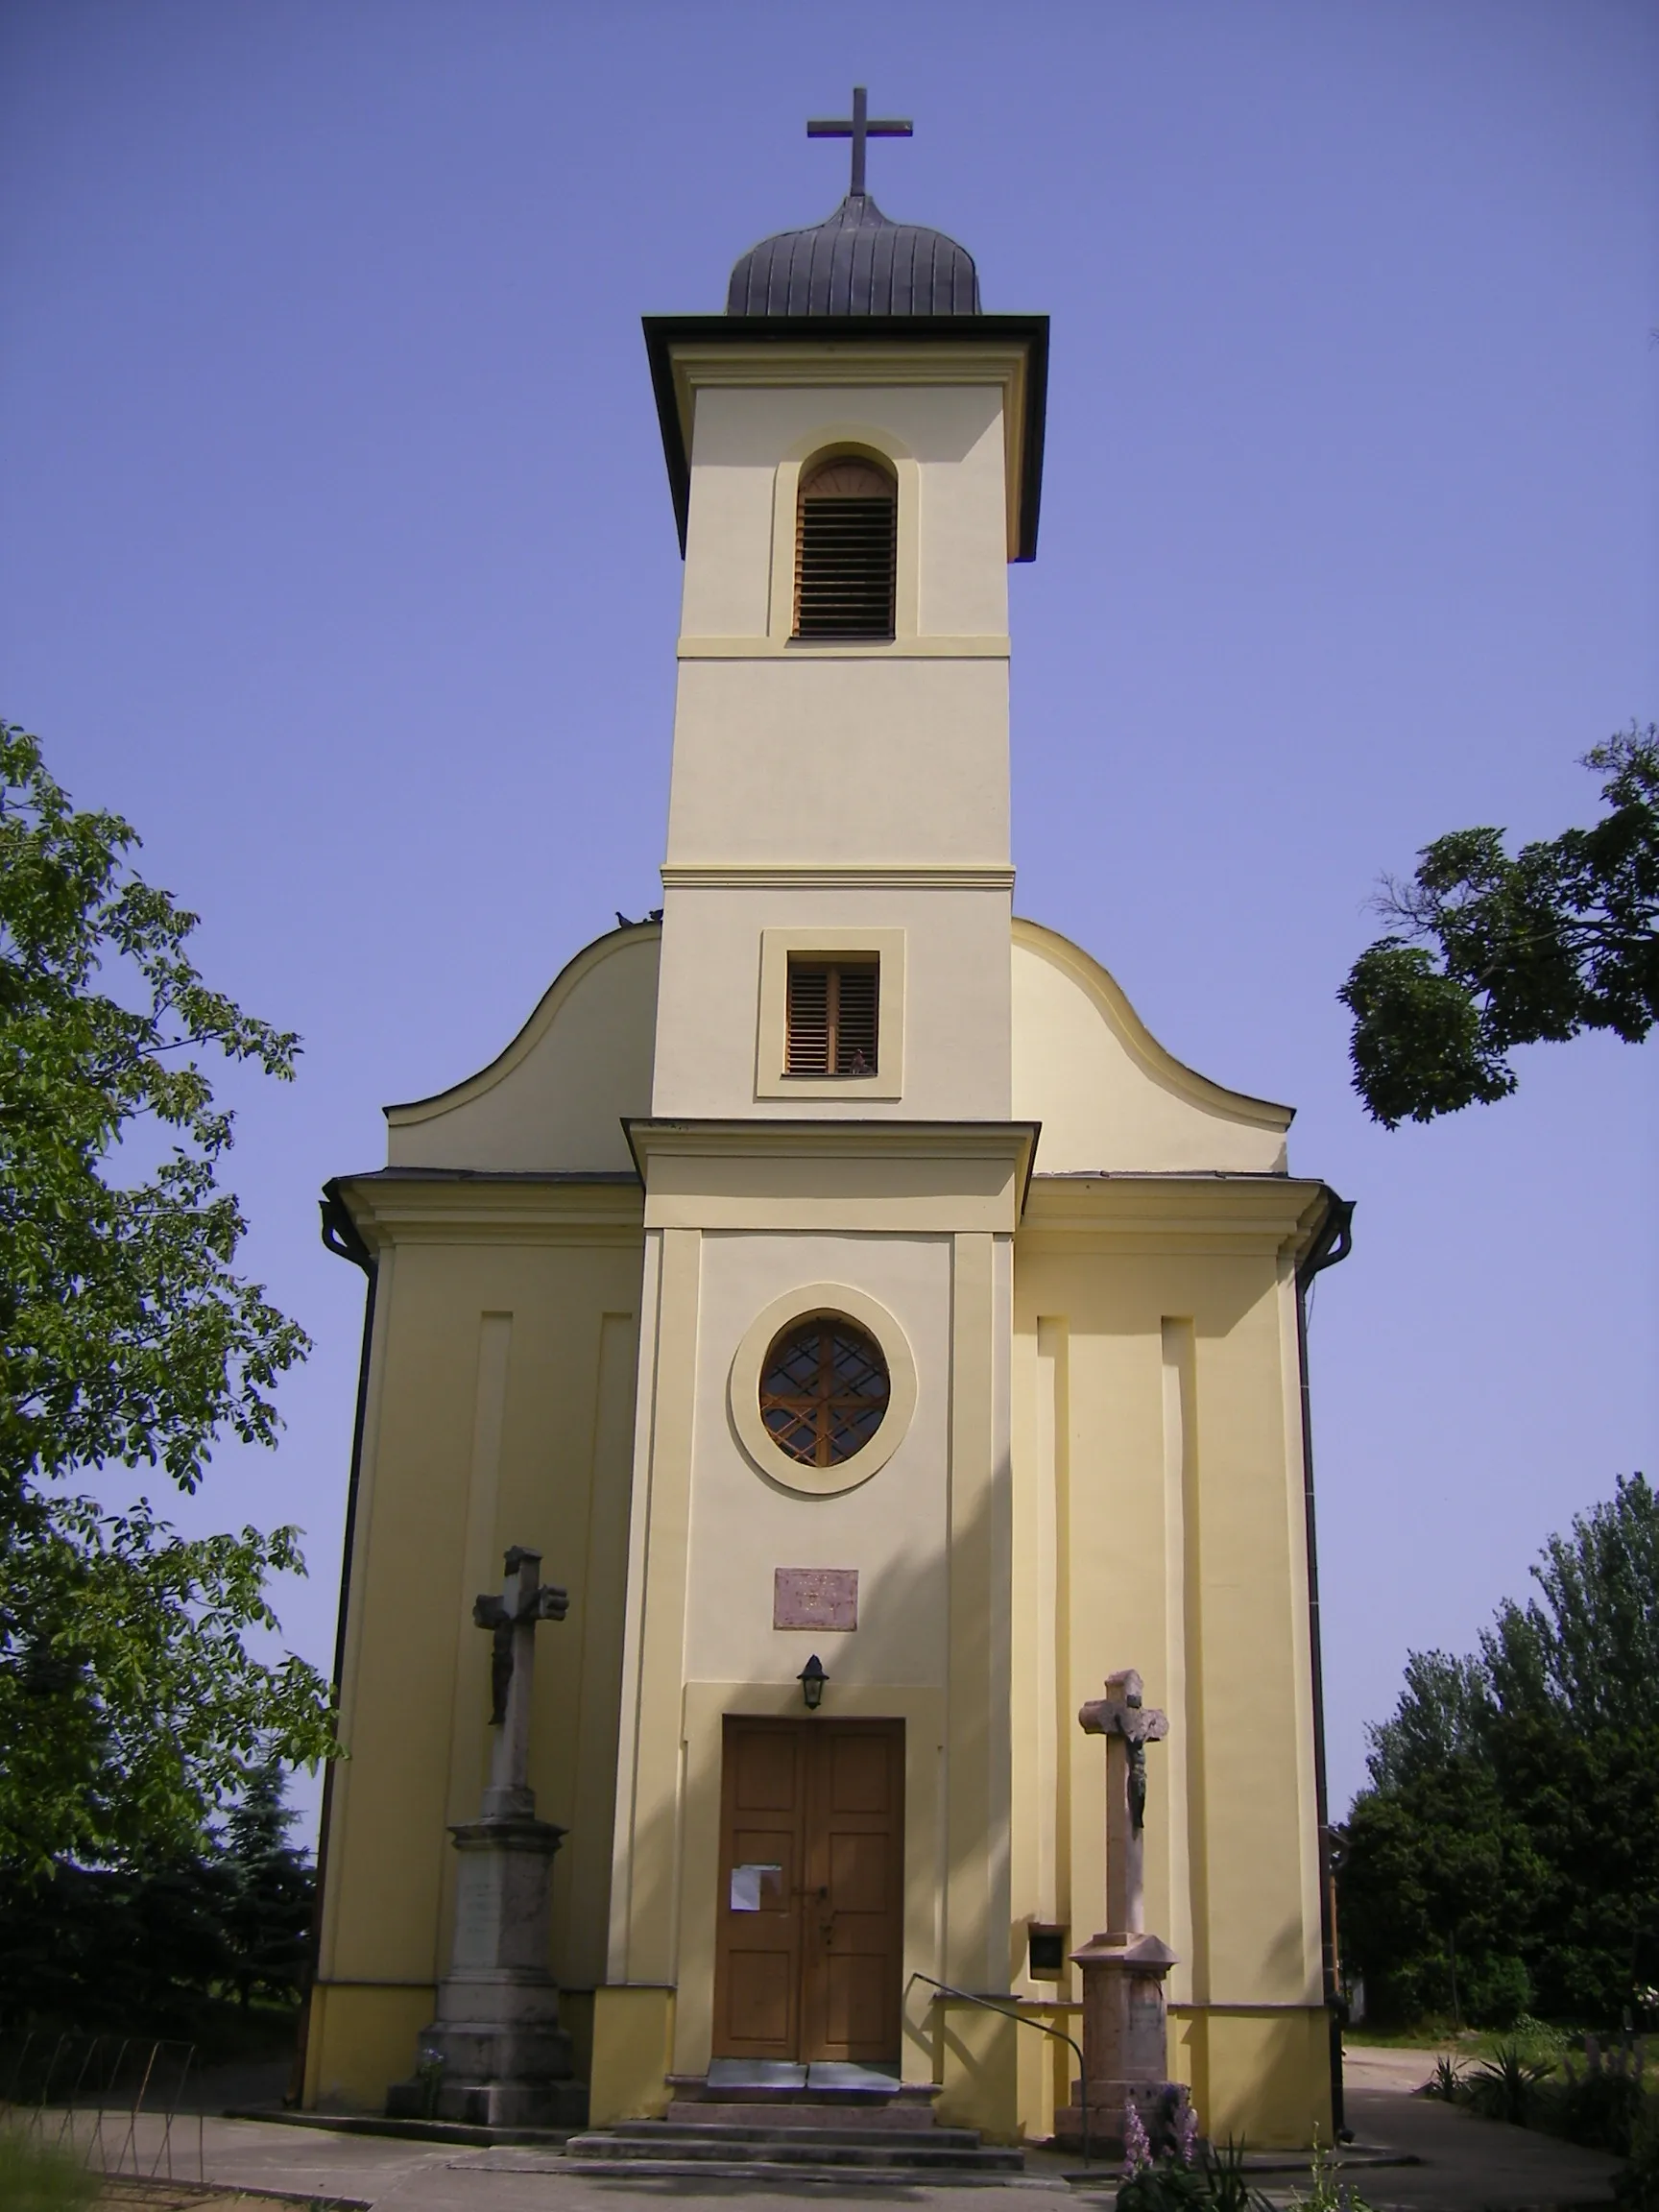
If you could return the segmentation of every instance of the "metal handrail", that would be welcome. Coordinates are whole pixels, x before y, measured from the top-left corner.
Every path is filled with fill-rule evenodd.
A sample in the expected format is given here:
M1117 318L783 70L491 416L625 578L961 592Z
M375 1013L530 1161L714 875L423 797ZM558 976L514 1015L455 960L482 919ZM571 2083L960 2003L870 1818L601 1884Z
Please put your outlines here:
M987 1997L960 1989L917 1971L912 1973L905 1986L905 1999L916 1982L920 1981L946 1996L975 2005L1066 2043L1076 2056L1079 2069L1078 2092L1081 2104L1082 2124L1081 2132L1083 2167L1089 2168L1091 2153L1091 2139L1087 2070L1081 2046L1068 2034Z

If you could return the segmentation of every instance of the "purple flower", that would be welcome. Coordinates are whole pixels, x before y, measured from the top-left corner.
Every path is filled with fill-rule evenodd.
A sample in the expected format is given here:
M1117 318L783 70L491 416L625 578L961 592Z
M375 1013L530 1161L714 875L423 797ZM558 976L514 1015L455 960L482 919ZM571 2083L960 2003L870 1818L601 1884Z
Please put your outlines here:
M1175 2130L1178 2152L1184 2165L1190 2167L1195 2163L1198 2135L1198 2125L1195 2111L1189 2102L1178 2106Z
M1149 2138L1138 2108L1132 2102L1125 2106L1124 2134L1124 2178L1132 2178L1141 2172L1150 2170L1152 2163Z

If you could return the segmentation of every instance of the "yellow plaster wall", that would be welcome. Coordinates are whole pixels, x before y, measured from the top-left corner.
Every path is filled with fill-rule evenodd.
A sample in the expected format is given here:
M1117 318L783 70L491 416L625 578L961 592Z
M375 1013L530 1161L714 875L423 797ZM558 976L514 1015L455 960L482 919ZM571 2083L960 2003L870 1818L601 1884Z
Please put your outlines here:
M1006 880L981 888L883 885L878 894L883 928L902 935L904 975L902 999L882 982L880 1070L902 1075L896 1096L886 1082L773 1086L772 1096L757 1094L757 1038L763 929L854 933L870 920L872 889L807 881L786 888L715 884L667 888L653 1110L660 1115L905 1118L1003 1119L1009 1113L1010 975L1006 958L1011 895ZM770 1076L781 1074L782 1037L779 1022Z
M682 629L684 638L760 639L772 630L774 548L781 535L792 551L794 490L800 464L822 446L861 445L902 463L900 501L917 512L901 516L901 539L913 544L920 571L911 632L932 636L1005 637L1007 622L1003 397L1000 383L820 386L794 381L784 387L700 390L695 412Z
M1284 1172L1291 1109L1229 1091L1182 1065L1146 1030L1113 976L1078 946L1037 924L1017 918L1013 926L1013 1113L1043 1121L1042 1169L1047 1174L1088 1172Z
M432 2017L436 1984L429 1983L405 1985L319 1984L309 1996L304 2108L356 2111L382 2109L387 2083L412 2074L420 2032Z
M488 1761L489 1640L470 1623L473 1596L500 1583L502 1551L514 1542L541 1550L545 1575L570 1590L569 1619L539 1632L530 1767L541 1815L571 1830L555 1868L552 1966L564 1981L590 1986L604 1977L642 1226L638 1189L610 1188L608 1221L592 1219L592 1187L575 1187L576 1218L560 1228L545 1186L512 1186L543 1219L470 1226L454 1206L445 1222L397 1225L394 1187L379 1184L359 1214L382 1250L368 1431L359 1495L341 1721L348 1758L335 1772L324 1861L325 1916L319 1996L308 2051L311 2097L344 2094L371 2105L414 2065L414 2037L447 1961L455 1863L445 1826L475 1815Z
M670 1987L644 1985L612 1985L593 1992L591 2068L589 2079L589 2126L598 2128L625 2118L661 2117L673 2096L667 2077L672 2068L677 1993Z
M1104 1745L1078 1729L1075 1712L1116 1668L1139 1667L1150 1700L1170 1713L1170 1737L1148 1756L1146 1921L1181 1952L1169 1993L1187 2011L1178 2044L1206 2128L1266 2143L1304 2142L1330 2119L1321 1986L1299 1431L1295 1428L1293 1310L1284 1296L1287 1257L1317 1200L1317 1188L1285 1179L1160 1178L1124 1195L1111 1179L1046 1184L1038 1176L1015 1249L1015 1792L1013 1950L1017 1985L1034 1997L1075 1994L1075 1983L1034 1984L1020 1973L1027 1920L1061 1920L1080 1942L1104 1922ZM1058 1587L1044 1584L1047 1558L1059 1560Z
M671 1125L640 1131L651 1215L659 1142L678 1166L669 1228L648 1230L646 1328L643 1332L610 1982L675 1984L674 2070L696 2074L709 2060L717 1871L721 1714L801 1710L795 1677L813 1644L831 1672L826 1712L905 1718L907 1753L905 1968L981 1986L1006 1980L1008 1764L1009 1236L1018 1189L1007 1177L1029 1134L1000 1128L1002 1230L978 1225L987 1201L972 1187L950 1201L939 1184L940 1155L954 1159L964 1133L913 1131L909 1148L886 1159L882 1188L847 1200L849 1235L805 1231L792 1220L797 1199L763 1173L775 1143L789 1160L790 1133L755 1129L747 1143L723 1127L709 1158ZM920 1382L910 1432L869 1480L833 1496L808 1495L773 1480L740 1448L727 1401L728 1374L753 1316L794 1286L845 1282L883 1306L911 1346ZM860 1573L859 1629L842 1638L772 1628L773 1571L777 1565L854 1566ZM906 2050L932 2064L931 1994L922 1987L906 2005ZM938 1228L906 1227L906 1174ZM741 1226L733 1166L749 1170L748 1226ZM824 1182L819 1162L800 1189Z
M1171 2022L1172 2078L1188 2080L1204 2128L1213 2140L1242 2139L1259 2148L1306 2147L1316 2138L1328 2146L1334 2141L1331 2101L1329 2016L1321 2006L1276 2010L1223 2008L1179 2014Z
M904 658L886 661L866 656L682 661L679 671L667 854L668 867L751 865L773 869L859 863L903 868L920 864L1007 867L1009 854L1007 661L985 658Z

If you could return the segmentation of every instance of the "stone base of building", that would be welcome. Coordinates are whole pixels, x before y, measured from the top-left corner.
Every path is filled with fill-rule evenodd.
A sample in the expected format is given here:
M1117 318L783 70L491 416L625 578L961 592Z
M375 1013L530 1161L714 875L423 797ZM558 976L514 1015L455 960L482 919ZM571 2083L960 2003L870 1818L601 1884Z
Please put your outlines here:
M1156 2146L1191 2101L1185 2083L1109 2080L1088 2083L1087 2133L1089 2152L1118 2156L1123 2152L1127 2111L1131 2106L1137 2111L1148 2140ZM1070 2104L1055 2110L1053 2140L1065 2150L1081 2152L1084 2146L1083 2082L1072 2082Z

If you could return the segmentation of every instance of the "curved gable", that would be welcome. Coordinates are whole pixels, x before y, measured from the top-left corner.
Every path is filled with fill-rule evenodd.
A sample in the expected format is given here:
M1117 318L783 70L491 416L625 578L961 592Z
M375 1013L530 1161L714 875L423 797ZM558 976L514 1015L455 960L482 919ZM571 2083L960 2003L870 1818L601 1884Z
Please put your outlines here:
M556 977L518 1034L495 1060L465 1081L429 1098L387 1107L389 1165L502 1171L611 1172L634 1168L620 1119L650 1113L661 928L654 924L616 929L582 950Z
M1152 1037L1109 972L1070 941L1038 925L1017 918L1013 932L1013 1116L1042 1121L1038 1173L1118 1172L1285 1172L1286 1165L1286 1136L1294 1109L1226 1090L1182 1065Z

